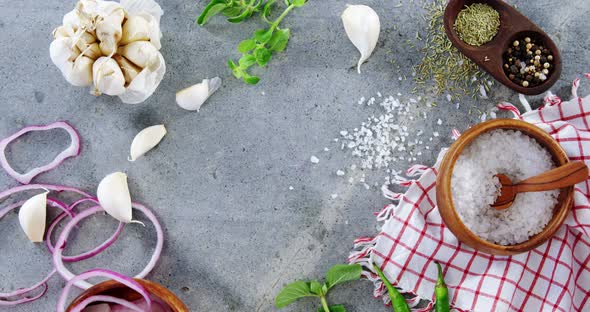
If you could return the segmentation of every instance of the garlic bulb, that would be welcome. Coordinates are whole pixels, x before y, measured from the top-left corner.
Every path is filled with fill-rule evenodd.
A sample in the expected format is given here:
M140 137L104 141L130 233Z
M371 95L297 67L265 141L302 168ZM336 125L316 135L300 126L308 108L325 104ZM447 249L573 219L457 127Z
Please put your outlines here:
M92 71L95 90L94 89L95 94L101 94L114 95L112 96L123 94L125 91L125 79L121 69L114 59L103 56L94 62Z
M125 80L127 84L131 82L131 81L143 70L132 63L124 57L120 55L117 54L113 56L113 58L117 63L120 67L123 73Z
M167 133L166 129L164 125L156 125L144 129L137 134L133 140L130 149L130 154L129 161L135 161L157 145L163 138Z
M357 70L360 75L360 66L370 57L378 41L380 30L380 21L376 12L370 7L363 5L348 5L341 17L348 37L361 54L357 67Z
M121 172L116 172L106 176L99 184L97 190L97 198L102 208L110 215L121 222L128 223L132 222L132 208L131 199L127 182L127 175Z
M176 101L179 106L184 109L192 111L195 110L199 111L200 108L203 104L221 85L221 80L218 76L210 80L205 79L200 83L181 90L176 93Z
M118 96L125 103L134 104L143 102L156 90L166 71L165 61L159 50L161 46L160 18L163 12L160 6L153 0L123 0L119 2L98 0L79 0L72 11L68 12L63 18L62 24L53 31L54 40L50 46L50 57L69 83L78 86L95 85L91 93L96 95L105 94ZM87 82L89 59L93 60L91 84ZM103 57L115 59L107 62ZM86 58L80 60L80 55Z
M119 48L118 53L136 65L142 68L152 66L159 61L158 54L158 50L150 43L146 41L136 41L124 46Z
M31 242L37 243L39 242L43 242L45 233L46 219L47 192L36 195L27 200L20 208L18 216L21 227Z

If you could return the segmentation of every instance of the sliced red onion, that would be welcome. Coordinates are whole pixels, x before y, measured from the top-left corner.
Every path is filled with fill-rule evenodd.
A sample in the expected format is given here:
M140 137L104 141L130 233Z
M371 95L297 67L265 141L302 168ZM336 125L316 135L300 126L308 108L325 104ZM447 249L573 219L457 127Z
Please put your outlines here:
M90 304L95 302L112 303L125 308L125 311L129 311L146 312L151 310L146 310L141 306L123 299L115 297L102 295L96 295L87 298L81 302L75 307L70 310L70 312L78 312L85 311L84 309ZM114 310L109 310L112 312Z
M62 254L66 244L68 236L73 228L83 219L100 211L104 211L100 206L96 206L84 210L79 213L64 227L56 244L53 254L53 263L58 273L67 281L71 280L76 276L64 266ZM133 203L133 208L142 211L153 224L156 230L157 236L156 246L150 260L146 266L135 278L144 278L155 266L159 258L162 251L164 238L162 228L159 222L153 213L146 207L138 203ZM79 280L74 283L75 286L83 289L87 289L93 286L93 285L83 280Z
M70 279L63 289L57 305L57 312L64 312L66 303L71 287L92 277L105 277L116 281L124 285L140 294L144 298L147 305L148 311L151 310L151 300L150 295L143 286L131 278L115 272L103 269L93 269L75 276ZM91 301L87 302L91 297L82 302L73 309L72 312L79 312L87 305L92 302L97 302L95 301ZM127 301L123 300L126 303L133 304ZM137 311L142 312L142 308ZM99 301L105 301L104 298ZM118 301L114 303L121 304Z
M43 126L29 126L22 129L10 136L0 141L0 164L5 171L19 182L27 185L33 178L42 173L52 170L64 161L65 159L79 155L80 151L80 137L77 131L65 121L61 121ZM9 163L6 157L5 150L9 144L21 136L29 132L38 131L46 131L52 129L63 129L69 134L71 141L70 146L57 155L51 162L43 166L35 168L26 173L22 174L15 171Z
M84 196L85 197L93 197L89 194L76 188L61 185L41 184L29 184L27 185L22 185L15 187L11 188L0 193L0 202L5 198L14 194L30 190L46 190L58 192L73 192Z
M47 290L48 286L47 287L47 282L56 272L55 268L41 281L34 285L30 287L24 288L19 289L9 293L0 293L0 298L8 298L27 295L27 294L36 290L41 287L44 287L43 291L36 295L35 296L12 301L8 300L0 300L0 306L9 306L16 305L33 301L39 298L44 295Z

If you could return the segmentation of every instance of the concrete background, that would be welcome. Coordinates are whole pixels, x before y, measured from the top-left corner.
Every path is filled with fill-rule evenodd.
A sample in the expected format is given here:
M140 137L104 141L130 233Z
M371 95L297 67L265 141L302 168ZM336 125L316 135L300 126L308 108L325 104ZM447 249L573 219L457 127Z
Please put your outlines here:
M345 262L355 237L376 235L378 225L371 214L387 203L376 187L369 190L335 175L335 171L356 162L331 141L343 129L352 129L379 109L356 105L359 97L402 93L405 100L414 85L410 79L399 81L398 76L411 76L411 67L419 62L420 55L401 43L426 29L418 0L360 1L313 0L284 20L294 35L285 54L276 55L267 69L258 71L263 80L256 86L249 86L231 77L225 65L228 58L238 58L235 46L260 24L257 19L238 26L215 17L205 28L196 27L195 19L206 3L189 0L160 0L164 10L162 50L169 71L154 95L141 105L125 105L118 98L90 96L88 89L69 86L49 58L48 49L52 30L61 24L62 15L73 7L75 1L0 1L0 136L5 137L26 125L68 120L78 129L83 139L82 155L67 161L56 170L39 176L35 181L76 186L92 192L104 175L118 170L127 172L133 198L153 208L165 227L166 243L160 263L148 278L166 285L191 307L191 311L275 311L271 303L283 284L301 278L320 278L332 264ZM590 2L583 0L555 1L551 0L510 1L552 36L562 51L565 70L553 90L568 99L571 80L589 70ZM0 220L0 292L32 284L52 267L45 246L28 244L14 213ZM502 86L494 86L488 100L461 99L461 110L445 104L437 107L418 106L417 111L428 111L430 119L399 120L409 127L441 132L441 136L433 141L432 150L450 144L449 131L454 127L463 130L480 116L467 113L472 105L486 112L500 100L517 102L515 93ZM152 226L128 225L119 241L102 255L71 267L76 272L95 267L106 267L131 275L145 265L155 242ZM381 16L382 30L379 46L359 76L353 69L359 54L345 36L339 16L347 2L369 4ZM21 171L51 158L69 143L63 133L56 131L31 135L9 147L8 156ZM225 80L222 88L205 104L200 113L184 111L175 105L175 91L216 75ZM373 297L370 282L360 281L333 290L329 302L345 304L349 311L389 311ZM134 135L144 127L163 122L170 133L158 147L136 163L126 162L129 145ZM108 216L97 216L84 223L68 246L68 252L82 251L108 237L117 224ZM53 311L63 281L56 276L50 281L47 295L33 303L0 311ZM284 311L313 311L318 303L310 299L297 303ZM16 185L15 180L0 172L0 190ZM431 165L436 156L425 152L417 161ZM372 182L381 180L383 172L371 171L365 173ZM320 157L319 165L309 163L311 154ZM408 163L400 163L393 168L404 170ZM445 122L440 127L435 123L438 116ZM332 192L340 196L331 200Z

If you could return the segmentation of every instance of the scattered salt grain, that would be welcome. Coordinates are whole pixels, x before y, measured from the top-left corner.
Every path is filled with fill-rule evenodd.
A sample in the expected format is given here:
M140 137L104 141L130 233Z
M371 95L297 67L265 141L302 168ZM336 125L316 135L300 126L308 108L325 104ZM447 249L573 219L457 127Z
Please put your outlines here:
M340 131L340 133L342 136L346 136L348 133L348 131L342 130L344 131Z
M324 147L324 151L327 152L331 150L327 147Z
M446 97L447 101L451 102L452 100L452 96L449 94L447 94Z
M338 194L332 194L331 197L332 199L336 199L338 196Z
M358 102L359 105L363 105L364 104L366 99L364 98L366 97L361 97Z
M442 123L443 123L441 119L438 119L437 122L438 125L442 125Z
M479 92L480 90L481 97L482 99L486 99L488 98L487 93L484 86L482 85L480 85Z
M437 132L433 132L433 136L436 137L440 136L439 135L439 133Z
M310 159L310 160L313 164L317 164L319 163L319 159L315 156L311 156Z
M382 97L382 94L379 92L377 92L377 96L380 97Z
M293 186L289 186L289 190L294 190L294 187Z
M521 193L517 195L513 205L507 209L498 211L490 207L494 202L501 191L501 185L495 174L502 173L507 175L514 181L521 181L549 170L555 167L550 154L538 142L518 131L506 130L494 130L480 136L465 148L463 152L456 161L452 175L451 186L454 206L464 224L474 233L484 239L503 245L507 245L525 242L529 237L542 231L552 217L552 209L556 205L559 190L540 192Z
M337 170L336 174L338 175L336 176L344 176L345 174L345 172L341 170Z

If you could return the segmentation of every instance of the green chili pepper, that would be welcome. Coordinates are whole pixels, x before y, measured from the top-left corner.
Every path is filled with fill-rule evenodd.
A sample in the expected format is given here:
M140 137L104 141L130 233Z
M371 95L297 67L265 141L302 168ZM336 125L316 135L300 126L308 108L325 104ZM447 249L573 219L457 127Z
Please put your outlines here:
M437 262L435 262L437 266L438 272L438 279L435 288L435 295L436 299L435 306L435 312L449 312L450 308L448 290L446 284L445 284L441 265Z
M388 290L394 312L409 312L411 311L403 296L399 292L389 281L384 274L376 264L374 264L374 268L385 285Z

